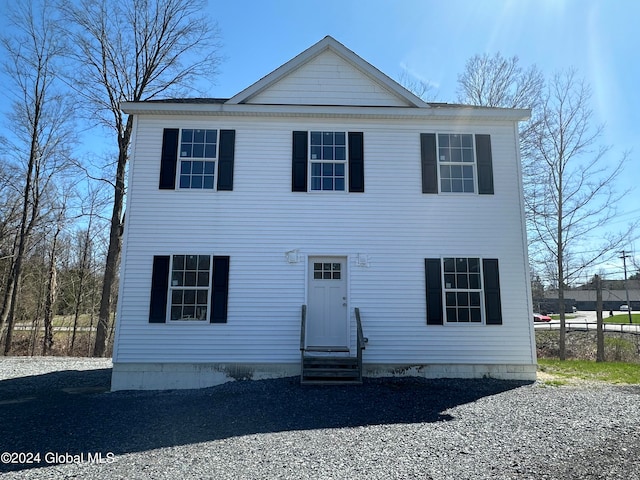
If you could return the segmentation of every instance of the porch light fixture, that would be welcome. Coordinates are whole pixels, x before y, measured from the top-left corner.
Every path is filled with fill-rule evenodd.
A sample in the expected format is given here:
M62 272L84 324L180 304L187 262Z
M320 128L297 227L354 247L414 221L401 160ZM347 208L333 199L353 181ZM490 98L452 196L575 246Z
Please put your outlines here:
M299 249L295 249L285 252L285 256L286 260L289 264L295 264L299 262L299 254L298 256Z
M356 259L356 266L361 267L369 267L370 265L369 256L367 255L358 253Z

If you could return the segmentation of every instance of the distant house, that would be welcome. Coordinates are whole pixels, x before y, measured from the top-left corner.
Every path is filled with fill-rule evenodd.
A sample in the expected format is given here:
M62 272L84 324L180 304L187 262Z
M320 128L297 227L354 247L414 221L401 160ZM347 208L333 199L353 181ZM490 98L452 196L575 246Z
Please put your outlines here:
M124 112L135 117L113 362L112 389L198 388L240 378L254 379L301 375L303 381L358 381L364 376L402 375L536 379L536 361L525 233L517 122L528 118L529 111L425 103L331 37L325 38L230 99L175 99L121 104Z

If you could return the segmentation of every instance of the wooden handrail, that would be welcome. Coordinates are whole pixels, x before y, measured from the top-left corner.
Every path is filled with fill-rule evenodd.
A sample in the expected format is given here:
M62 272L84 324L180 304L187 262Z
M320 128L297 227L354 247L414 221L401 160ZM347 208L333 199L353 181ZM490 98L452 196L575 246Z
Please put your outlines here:
M355 314L357 326L357 346L358 350L364 350L366 347L366 340L364 337L362 327L360 312L359 308L355 307Z
M361 319L360 312L359 308L355 307L355 312L357 331L357 356L359 376L359 382L362 382L363 372L363 356L362 351L366 348L366 344L368 339L364 337L362 329L362 324Z
M307 306L303 304L302 306L301 321L300 347L300 350L303 351L305 350L305 342L306 320L306 310Z

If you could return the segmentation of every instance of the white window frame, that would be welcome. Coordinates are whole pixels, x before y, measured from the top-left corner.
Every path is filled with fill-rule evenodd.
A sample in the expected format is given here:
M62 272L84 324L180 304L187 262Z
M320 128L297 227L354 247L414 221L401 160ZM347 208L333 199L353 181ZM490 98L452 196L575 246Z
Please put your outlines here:
M203 254L195 253L185 254L180 253L170 255L169 283L167 305L167 322L180 324L189 323L209 322L211 311L212 279L213 255L209 254ZM200 271L197 266L196 271L196 286L175 284L174 275L174 261L177 256L185 256L185 268L181 272L187 272L186 267L186 257L197 256L205 256L209 258L209 267L207 275L208 283L207 287L197 285L197 276ZM182 318L172 319L173 297L173 293L178 290L186 291L184 290L207 291L206 306L206 312L203 318ZM180 304L184 309L184 298ZM199 305L196 299L195 306Z
M181 128L178 145L178 161L176 177L176 188L181 190L196 191L217 191L218 168L219 160L220 132L220 128ZM186 130L191 130L196 131L201 130L205 130L205 139L207 131L216 131L215 157L194 157L192 155L183 155L182 147L183 141L183 132ZM208 161L214 164L213 175L213 184L212 188L181 187L182 163L184 161L200 161L204 162L203 169ZM189 176L191 184L192 175L190 172ZM204 183L204 173L203 175L203 185ZM205 141L205 149L206 147L206 139Z
M442 292L443 318L445 325L485 325L484 285L483 258L479 256L453 255L441 257L441 270ZM459 259L474 259L478 261L478 271L480 288L476 289L472 288L459 288L447 287L446 279L448 274L451 275L451 272L445 272L445 260L453 258L454 264ZM479 297L479 304L477 307L480 311L480 321L454 321L448 321L447 302L447 293L478 293ZM458 275L457 268L453 275ZM472 272L466 271L467 275Z
M478 186L477 161L475 141L475 134L460 132L440 132L436 134L436 146L438 177L438 192L444 194L478 194ZM471 136L471 154L473 157L473 162L457 161L452 161L450 157L448 161L443 161L440 150L441 148L441 135L445 135L449 136L449 141L451 141L451 136L459 135L460 136ZM443 190L442 185L443 180L442 167L471 167L473 176L473 191L464 191L464 176L459 180L463 182L463 191L451 191ZM454 180L453 176L447 178ZM450 143L448 148L452 148Z
M348 166L349 155L348 132L340 130L310 130L308 134L308 150L307 154L308 168L308 192L319 193L333 192L334 193L346 193L349 191ZM318 146L312 143L312 135L319 132L323 136L327 133L332 133L335 140L335 134L343 134L345 139L344 147L345 151L344 160L335 160L335 151L336 143L333 144L334 152L334 159L314 158L313 148ZM340 190L332 189L322 189L324 178L333 178L333 182L334 188L336 179L335 172L335 165L343 165L344 171L344 188ZM334 174L330 177L324 177L321 172L320 177L313 174L313 163L319 164L321 169L324 169L324 164L333 164ZM321 188L317 189L313 188L313 178L320 178ZM342 147L341 144L336 146ZM319 147L322 149L322 145Z

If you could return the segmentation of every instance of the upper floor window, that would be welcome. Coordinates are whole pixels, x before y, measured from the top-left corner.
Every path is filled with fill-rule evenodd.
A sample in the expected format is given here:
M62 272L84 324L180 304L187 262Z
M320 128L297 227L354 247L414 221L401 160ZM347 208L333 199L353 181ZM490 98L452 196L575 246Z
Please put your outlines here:
M420 148L422 179L422 193L428 194L449 193L477 193L481 195L494 195L493 165L490 134L420 133Z
M438 134L438 160L440 176L440 192L456 192L475 193L475 160L473 140L473 134Z
M345 132L330 132L310 131L310 153L311 187L311 191L345 191L345 186L347 154L346 136Z
M292 192L329 191L338 191L356 193L361 193L365 192L364 175L364 132L324 131L294 131L292 139Z
M214 182L216 166L218 137L218 131L206 129L182 129L179 152L180 163L179 180L179 187L193 189L214 189Z
M205 189L219 191L233 191L233 182L235 147L235 130L163 128L160 168L159 186L160 190L191 189Z

